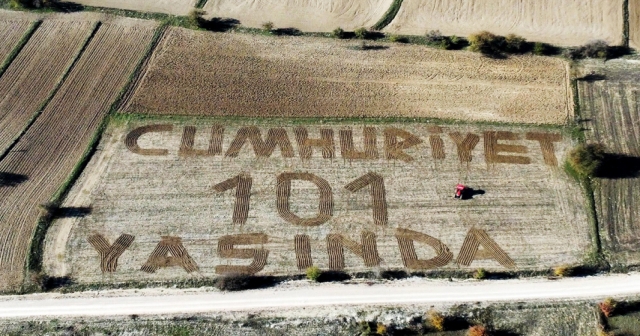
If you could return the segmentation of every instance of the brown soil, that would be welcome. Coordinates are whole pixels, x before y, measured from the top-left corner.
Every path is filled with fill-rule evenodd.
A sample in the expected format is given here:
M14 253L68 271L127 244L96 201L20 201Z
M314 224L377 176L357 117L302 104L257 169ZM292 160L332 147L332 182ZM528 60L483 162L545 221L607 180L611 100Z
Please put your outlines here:
M235 248L235 245L264 244L268 243L268 236L261 233L255 233L251 234L244 234L224 236L219 239L218 244L218 255L223 258L248 259L253 259L250 265L246 266L228 265L220 265L215 267L216 274L255 274L264 268L267 262L269 251L262 249L241 249Z
M155 23L128 19L118 19L103 24L52 100L20 140L0 163L0 171L27 176L27 181L11 188L0 187L0 240L4 242L3 248L0 252L0 289L14 288L21 283L26 257L39 215L38 205L47 202L69 176L74 167L83 155L88 145L106 114L150 44L155 28Z
M231 189L235 189L235 203L232 220L233 224L244 225L248 217L252 183L252 178L247 175L239 175L219 183L214 186L213 189L218 192L223 192Z
M304 127L296 127L294 132L299 149L299 154L302 159L310 159L313 153L313 147L321 147L323 158L330 159L335 158L335 149L334 138L332 129L320 129L320 139L312 139L308 137L308 130Z
M365 266L370 267L375 267L379 265L382 260L378 254L375 234L373 232L363 231L361 235L362 242L360 244L349 239L339 234L329 234L326 239L327 243L327 251L329 258L329 269L339 271L345 269L345 261L344 248L346 248L364 261Z
M96 234L87 239L90 244L98 251L100 259L100 268L103 273L108 272L115 272L117 268L117 263L118 259L131 244L134 241L135 237L127 234L122 234L111 246L104 236Z
M0 45L0 64L3 64L8 56L14 49L32 24L32 21L26 20L2 20L0 23L0 40L4 41Z
M439 240L426 234L401 228L397 228L395 234L399 245L403 263L407 268L415 270L425 270L432 269L444 266L450 262L453 258L453 254L449 251L448 247ZM414 241L426 244L430 246L435 250L436 256L426 260L418 258L415 250Z
M247 139L252 146L255 154L260 157L270 157L273 153L277 145L284 157L293 157L294 155L293 149L285 130L281 128L271 128L268 130L266 140L263 141L261 132L256 126L251 126L249 127L244 127L239 129L235 138L231 145L225 154L228 157L237 157L240 151L247 141Z
M484 230L472 228L467 235L458 255L456 261L459 265L470 266L473 261L479 259L493 259L499 262L503 266L507 268L515 268L516 266L513 260L506 254L504 250L499 247L487 234ZM481 245L484 250L478 250Z
M305 270L310 267L313 266L313 262L311 252L310 237L307 235L297 235L294 237L294 241L296 257L298 270Z
M353 142L353 131L349 129L341 130L339 132L340 141L341 157L346 160L370 160L377 159L379 156L376 143L376 132L375 128L368 127L364 127L363 130L364 146L363 150L356 149Z
M182 156L210 156L222 154L222 139L224 128L218 125L214 125L211 130L211 135L208 148L206 150L198 149L193 149L194 145L196 132L196 128L193 126L186 126L183 131L183 135L180 147L179 154Z
M374 225L385 226L388 224L388 219L386 195L383 177L375 173L370 172L344 186L344 188L352 192L356 192L361 189L367 186L370 186L370 191L373 213Z
M471 154L473 150L480 140L480 138L478 135L471 133L466 134L464 137L458 132L449 133L450 138L456 143L458 157L461 162L472 162L472 154Z
M355 42L322 38L300 37L274 37L235 33L215 34L170 27L151 60L148 69L124 110L133 113L223 116L290 117L425 117L529 123L563 124L573 114L567 63L559 58L519 56L496 60L475 53L460 51L443 51L416 45L380 44L384 49L363 52L349 47Z
M498 153L520 153L524 154L528 152L527 147L520 145L514 145L499 143L499 141L512 141L519 140L519 136L512 132L506 131L497 132L495 131L490 131L488 132L484 132L484 143L487 163L491 164L498 163L530 164L532 160L528 157L511 155L501 155Z
M181 238L169 236L163 236L154 251L152 252L147 261L141 268L142 271L149 273L153 273L160 268L179 266L189 273L198 271L198 266L194 260L189 255L182 243Z
M125 139L125 143L128 149L133 152L142 155L147 155L151 156L158 155L167 155L168 151L165 149L142 149L138 144L138 140L142 135L153 132L164 132L172 130L172 125L151 125L147 126L140 127L128 133Z
M63 22L55 21L44 21L30 38L28 42L4 73L0 79L0 144L0 154L5 152L29 123L38 110L52 93L79 53L95 26L96 22Z
M328 221L333 216L333 196L331 187L327 181L313 174L307 173L281 173L277 178L276 204L278 212L283 219L292 224L302 226L318 226ZM302 218L290 211L291 184L292 180L302 180L312 182L318 188L319 196L318 215L312 218Z

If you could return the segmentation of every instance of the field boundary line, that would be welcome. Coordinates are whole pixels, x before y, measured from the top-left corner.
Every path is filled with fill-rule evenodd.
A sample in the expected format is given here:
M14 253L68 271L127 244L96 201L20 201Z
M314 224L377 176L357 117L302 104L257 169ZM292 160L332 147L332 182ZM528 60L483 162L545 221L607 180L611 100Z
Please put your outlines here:
M109 110L101 122L80 159L74 167L66 180L51 197L50 202L55 206L59 205L86 167L96 150L104 132L111 119L113 107L119 102L134 78L133 72L127 83L120 92ZM48 230L52 222L52 219L44 215L39 218L29 246L24 268L24 279L21 292L29 292L30 290L25 286L29 280L28 273L31 271L36 272L40 272L42 268L43 244ZM135 68L134 73L139 70L143 63L155 46L165 26L161 25L156 31L146 53L141 59ZM94 33L98 31L97 28Z
M629 6L629 0L623 0L623 46L627 48L629 48L630 42L630 22L629 18L630 14Z
M389 8L385 13L382 18L371 27L371 29L376 30L381 30L391 23L395 18L401 7L403 0L393 0L393 2Z
M140 85L146 73L151 60L158 46L168 31L168 24L162 24L155 33L149 48L129 79L129 83L124 87L118 98L111 107L110 113L113 111L117 112L126 107Z
M24 34L20 40L0 66L0 78L18 55L26 45L35 32L40 26L44 20L35 20L32 24L28 30Z
M22 130L14 139L4 152L0 154L0 161L2 161L12 150L22 137L35 122L58 91L59 89L66 80L69 74L74 67L97 32L101 25L100 21L96 22L92 31L86 40L78 53L72 62L63 73L61 78L48 96L30 119L27 124Z

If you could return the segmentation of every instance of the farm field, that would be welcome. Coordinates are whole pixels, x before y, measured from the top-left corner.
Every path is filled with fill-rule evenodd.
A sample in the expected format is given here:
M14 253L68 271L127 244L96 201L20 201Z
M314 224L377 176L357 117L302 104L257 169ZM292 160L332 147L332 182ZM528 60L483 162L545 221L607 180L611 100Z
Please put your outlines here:
M4 153L25 128L57 86L76 58L95 27L96 22L84 21L73 22L67 21L45 20L38 28L18 55L0 78L0 156Z
M153 12L177 15L187 15L191 10L195 8L196 0L138 0L134 1L122 0L77 0L73 2L76 3L88 6L114 8L139 11L144 12Z
M24 20L0 20L0 40L3 40L0 44L0 65L4 64L7 58L16 47L33 23L32 21Z
M453 124L338 122L311 123L241 119L182 118L180 123L168 118L138 120L122 117L111 124L92 159L62 205L68 209L92 209L89 215L56 220L45 240L44 264L47 275L68 276L81 283L118 281L175 280L195 276L212 277L230 272L276 275L301 273L312 264L321 268L354 272L382 269L403 269L410 271L473 269L481 267L491 270L541 270L561 264L580 264L592 248L583 192L560 166L573 142L561 129ZM460 201L453 198L453 188L458 181L474 188L470 199Z
M103 23L58 91L37 119L0 163L0 171L23 177L25 181L14 186L0 188L0 240L4 245L0 252L0 290L14 289L21 284L27 254L40 212L38 205L48 202L69 176L83 155L106 114L149 47L157 25L155 22L118 18Z
M361 27L371 27L382 18L393 2L392 0L283 0L209 0L204 7L210 17L227 17L237 19L244 26L255 27L259 28L264 23L271 20L277 28L295 28L303 31L320 32L328 32L338 27L348 30L354 30Z
M140 83L124 111L132 113L218 116L343 117L421 117L527 123L564 124L573 113L573 102L569 87L567 62L556 58L526 56L497 61L475 53L455 51L441 51L414 45L384 44L381 50L352 50L355 42L303 37L271 37L229 33L215 34L171 27L158 46Z
M624 168L611 177L596 180L594 193L598 218L603 245L609 253L612 264L620 265L640 265L640 216L638 212L640 196L640 180L638 172L640 168L640 136L637 127L640 123L639 93L640 89L637 79L640 75L638 71L632 69L633 63L611 61L606 68L595 68L607 79L595 81L579 81L579 90L581 101L581 118L587 120L584 125L587 129L587 140L594 142L601 142L613 153L625 155L617 164Z
M404 2L394 20L384 30L389 33L422 35L431 30L440 30L443 34L465 36L485 30L501 35L514 34L520 35L531 41L538 41L565 46L573 46L583 44L593 40L604 40L613 45L621 44L623 33L623 0L602 1L598 0L476 0L472 1L464 0L420 0Z
M629 0L629 41L630 47L636 49L640 48L640 0Z

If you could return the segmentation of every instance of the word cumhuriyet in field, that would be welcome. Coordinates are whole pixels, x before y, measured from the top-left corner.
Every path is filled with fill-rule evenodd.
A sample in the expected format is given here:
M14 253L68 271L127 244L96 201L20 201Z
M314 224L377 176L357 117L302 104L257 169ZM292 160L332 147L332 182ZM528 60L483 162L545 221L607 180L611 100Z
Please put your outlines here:
M134 128L124 136L124 151L129 159L148 158L141 161L146 166L154 156L173 159L158 162L158 168L187 169L189 158L219 158L216 174L208 174L207 189L217 203L211 205L214 229L205 228L209 219L197 217L198 228L153 235L132 227L129 231L120 224L103 228L119 228L113 243L97 229L84 238L99 254L101 271L107 273L119 272L118 259L128 250L136 254L137 269L151 274L166 267L179 267L190 273L206 268L218 274L238 273L253 274L263 271L271 274L278 267L301 271L313 265L332 270L362 269L400 265L410 270L428 270L453 265L460 267L484 260L508 269L517 267L511 253L524 260L536 259L536 250L509 239L511 230L504 228L488 230L485 218L478 227L472 220L458 218L452 226L442 211L457 211L457 206L473 206L475 200L464 202L454 201L452 195L456 180L451 180L451 199L440 200L424 187L426 181L411 181L417 170L412 164L430 159L434 163L454 160L460 168L447 169L456 172L467 169L472 161L484 161L487 166L494 165L557 167L556 144L566 148L561 134L543 131L517 132L487 130L471 132L450 131L438 126L405 129L395 126L348 128L337 126L264 127L215 125L203 127L154 124ZM501 226L512 218L502 210L515 204L497 204L493 200L475 211L482 216L489 205L501 208L495 214L495 221ZM438 205L408 205L404 192L436 200ZM144 236L144 248L135 248L137 236ZM431 215L440 234L430 233ZM456 232L441 239L442 229ZM206 261L207 252L218 264ZM556 206L552 203L542 205L556 211ZM529 204L523 203L515 219ZM530 171L543 176L540 167ZM207 237L199 240L199 229ZM208 240L211 248L200 247ZM400 186L399 179L411 182ZM455 246L457 254L451 252L450 246ZM517 202L511 196L506 202ZM199 246L188 245L195 240Z

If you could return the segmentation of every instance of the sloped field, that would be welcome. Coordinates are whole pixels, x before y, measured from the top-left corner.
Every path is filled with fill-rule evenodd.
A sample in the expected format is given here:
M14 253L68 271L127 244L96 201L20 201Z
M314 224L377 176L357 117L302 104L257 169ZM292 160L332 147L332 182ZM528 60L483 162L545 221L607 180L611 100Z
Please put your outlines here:
M422 35L431 30L440 30L443 34L465 36L484 30L503 35L518 34L529 40L546 42L558 45L570 46L583 44L592 40L602 39L612 44L621 44L623 35L623 0L453 0L417 0L404 2L394 21L384 30L393 33Z
M227 17L239 20L243 26L260 27L264 23L270 21L274 23L277 28L295 28L303 31L320 32L327 32L339 27L348 30L354 30L361 27L370 27L380 20L391 5L394 0L209 0L204 8L210 17Z
M566 62L556 58L523 56L498 61L475 53L440 51L419 46L385 45L383 50L367 51L353 50L354 42L298 37L277 38L242 34L211 34L172 27L163 38L126 110L131 113L225 116L355 117L360 116L383 117L425 117L529 123L563 124L573 112Z
M0 20L0 41L3 41L0 44L0 66L4 63L6 59L18 44L21 39L25 34L33 23L33 22L26 20Z
M48 20L42 23L0 79L0 154L4 153L28 124L42 105L51 94L78 55L95 26L96 22L72 22Z
M310 124L269 121L194 120L177 123L151 119L112 126L64 205L73 208L93 206L90 216L57 220L46 238L45 263L48 274L60 276L68 275L81 282L122 281L181 278L196 274L210 277L226 273L291 274L303 272L309 266L352 272L391 268L412 271L488 268L492 270L543 269L564 263L580 263L591 247L583 195L579 187L559 166L573 142L559 131L534 128L407 123L399 124L337 123ZM454 187L459 181L472 187L465 200L453 199Z
M145 53L153 37L156 23L129 19L115 19L102 25L56 94L37 119L0 163L0 171L26 177L26 181L13 187L0 186L0 240L4 243L0 252L0 289L14 288L21 283L27 253L40 211L38 205L47 202L69 176L85 151L105 115Z

